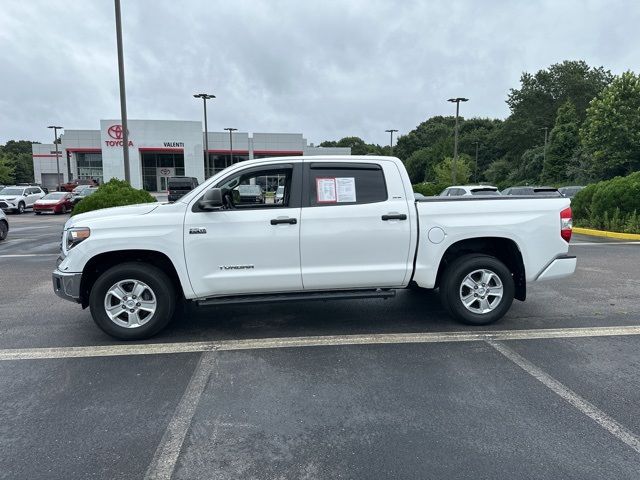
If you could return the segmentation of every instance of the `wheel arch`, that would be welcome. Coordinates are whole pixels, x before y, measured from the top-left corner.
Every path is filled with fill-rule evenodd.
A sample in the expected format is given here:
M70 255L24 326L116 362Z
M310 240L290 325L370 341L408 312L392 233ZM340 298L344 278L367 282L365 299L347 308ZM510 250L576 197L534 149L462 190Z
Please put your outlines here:
M185 294L177 270L169 257L165 254L161 252L153 250L131 249L127 250L118 250L110 251L98 254L91 258L85 265L82 272L82 278L80 288L80 298L83 309L87 307L89 303L89 296L91 289L100 275L110 268L121 263L134 262L147 263L159 268L167 274L173 284L175 290L180 297L184 298Z
M474 253L489 255L495 257L506 265L513 275L515 290L514 298L523 301L526 299L526 283L525 268L522 254L518 245L514 240L503 237L478 237L461 240L449 246L441 258L437 273L435 286L438 287L444 272L449 264L454 260L462 255Z

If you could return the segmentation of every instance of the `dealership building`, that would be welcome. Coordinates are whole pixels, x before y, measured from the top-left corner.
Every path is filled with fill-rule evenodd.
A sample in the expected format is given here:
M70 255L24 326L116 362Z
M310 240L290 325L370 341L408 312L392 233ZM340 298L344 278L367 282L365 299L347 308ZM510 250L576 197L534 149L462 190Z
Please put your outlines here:
M150 191L165 191L167 179L172 176L185 176L196 177L200 182L230 165L244 160L280 156L317 155L350 155L350 148L326 148L309 145L301 133L253 133L233 132L231 139L228 132L208 132L208 162L205 161L203 128L201 121L145 120L129 120L128 125L129 138L130 178L132 186ZM33 144L32 149L35 181L49 188L73 179L93 179L101 183L114 178L124 179L122 127L119 120L100 120L100 130L65 130L58 145L60 178L57 173L55 144Z

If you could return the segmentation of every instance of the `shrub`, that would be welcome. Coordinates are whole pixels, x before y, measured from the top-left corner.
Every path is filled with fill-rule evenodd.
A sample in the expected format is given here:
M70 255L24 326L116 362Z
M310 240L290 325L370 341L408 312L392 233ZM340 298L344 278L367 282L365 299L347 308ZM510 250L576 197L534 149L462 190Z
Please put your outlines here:
M436 196L448 186L446 185L438 184L430 182L425 182L412 185L413 191L421 194L427 196Z
M80 201L74 208L72 215L75 215L101 209L113 207L155 202L156 200L149 192L131 187L126 181L115 179L111 179L110 181L100 186L96 192Z
M624 177L618 177L591 185L579 192L572 201L573 216L577 226L582 226L631 233L640 233L638 213L640 209L640 172L636 172Z

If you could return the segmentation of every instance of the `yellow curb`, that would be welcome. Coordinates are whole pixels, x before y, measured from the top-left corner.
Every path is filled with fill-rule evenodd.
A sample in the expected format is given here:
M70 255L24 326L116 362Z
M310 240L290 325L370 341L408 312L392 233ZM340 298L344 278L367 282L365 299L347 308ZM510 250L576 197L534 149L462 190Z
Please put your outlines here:
M605 231L593 229L574 227L573 229L573 233L593 236L611 238L619 239L624 240L640 240L640 234L621 233L617 232Z

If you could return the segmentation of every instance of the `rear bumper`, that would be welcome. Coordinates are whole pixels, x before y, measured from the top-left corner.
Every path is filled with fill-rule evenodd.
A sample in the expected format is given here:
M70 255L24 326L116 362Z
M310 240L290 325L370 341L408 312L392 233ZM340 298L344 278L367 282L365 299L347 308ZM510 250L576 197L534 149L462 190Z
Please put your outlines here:
M67 273L55 270L52 274L53 287L55 294L61 298L78 303L80 302L80 289L82 273Z
M536 281L557 279L569 276L575 272L577 261L575 256L564 255L556 258L537 276Z

